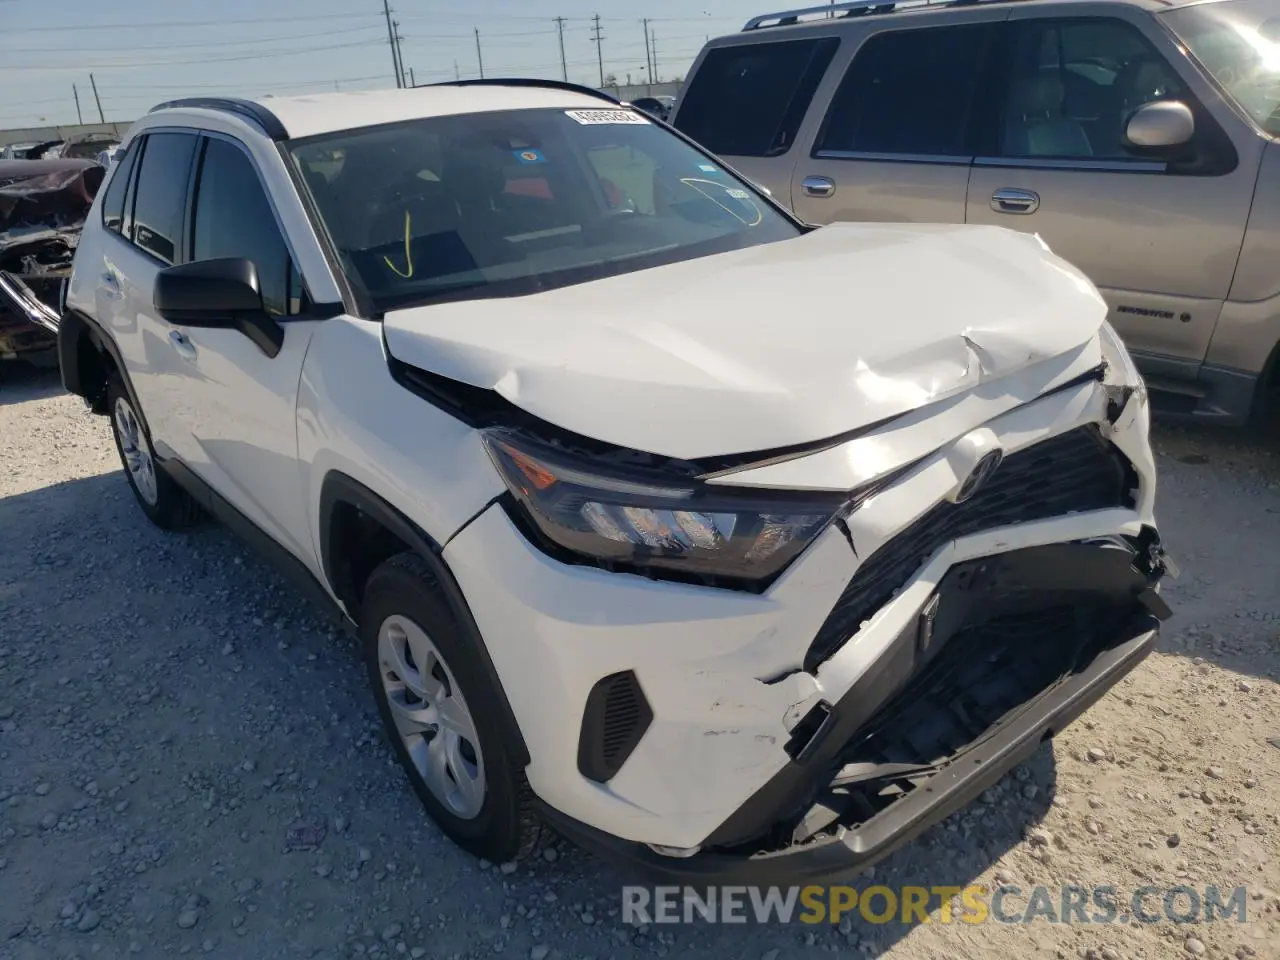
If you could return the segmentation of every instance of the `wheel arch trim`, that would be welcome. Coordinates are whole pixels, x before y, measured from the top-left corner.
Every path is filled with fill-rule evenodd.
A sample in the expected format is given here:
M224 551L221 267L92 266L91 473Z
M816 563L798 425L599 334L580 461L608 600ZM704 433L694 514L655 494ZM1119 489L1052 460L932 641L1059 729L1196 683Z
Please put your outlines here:
M343 505L350 506L381 524L397 536L431 568L443 598L477 657L479 665L496 692L500 708L498 720L507 736L513 759L522 770L530 761L529 752L499 676L463 593L444 559L442 546L403 513L384 498L347 474L335 470L327 473L321 485L319 525L319 546L322 569L329 588L351 615L351 597L342 595L336 564L338 548L333 521L338 508Z

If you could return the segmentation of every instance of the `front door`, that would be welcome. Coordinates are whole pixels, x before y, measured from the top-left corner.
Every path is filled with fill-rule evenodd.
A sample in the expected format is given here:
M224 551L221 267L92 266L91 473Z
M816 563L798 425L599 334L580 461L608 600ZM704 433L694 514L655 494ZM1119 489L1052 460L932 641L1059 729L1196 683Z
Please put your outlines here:
M190 232L192 261L229 257L249 258L257 268L265 309L284 328L284 343L273 357L237 330L173 326L169 344L180 364L180 402L174 411L193 446L186 464L240 512L314 569L315 562L302 494L297 449L296 406L303 359L318 321L307 317L301 281L256 168L246 149L229 139L211 135L202 139L194 188Z
M1105 17L1037 18L1016 10L999 56L1008 72L998 112L992 115L985 154L976 157L969 183L966 220L1040 234L1053 251L1081 269L1101 290L1110 307L1110 320L1149 372L1189 375L1203 358L1232 278L1251 202L1260 149L1258 137L1224 130L1204 108L1201 95L1215 96L1193 72L1184 57L1145 14ZM1139 105L1159 98L1185 101L1195 113L1197 132L1190 148L1163 156L1136 157L1122 138L1127 118Z

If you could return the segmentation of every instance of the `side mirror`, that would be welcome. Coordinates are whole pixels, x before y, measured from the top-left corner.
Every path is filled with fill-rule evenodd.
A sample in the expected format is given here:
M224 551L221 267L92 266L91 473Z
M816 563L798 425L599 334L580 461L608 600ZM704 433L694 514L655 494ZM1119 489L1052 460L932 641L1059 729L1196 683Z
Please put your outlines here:
M283 343L284 330L264 309L256 266L252 261L242 258L221 258L194 262L166 268L157 274L153 294L153 304L158 314L173 325L197 328L217 328L237 330L250 338L269 358L277 355Z
M1168 148L1187 144L1195 134L1194 117L1189 107L1183 102L1170 100L1150 102L1140 107L1130 116L1125 132L1127 140L1135 147L1149 149Z

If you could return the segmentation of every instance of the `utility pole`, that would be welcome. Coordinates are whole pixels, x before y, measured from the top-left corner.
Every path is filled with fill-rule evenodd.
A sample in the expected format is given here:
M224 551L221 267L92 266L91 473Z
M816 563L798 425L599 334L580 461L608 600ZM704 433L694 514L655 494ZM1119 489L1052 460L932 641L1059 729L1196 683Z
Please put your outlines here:
M456 59L453 62L455 74L455 80L460 81L460 72L458 62Z
M102 108L99 95L96 86L96 82L92 73L90 73L90 80L101 123L105 123L105 119Z
M410 87L416 87L416 82L414 78L414 69L410 66L409 73Z
M650 78L650 83L656 83L661 81L658 75L659 68L656 46L656 32L651 27L650 32L650 46L652 65L652 72Z
M395 53L402 85L407 85L407 73L404 63L401 42L403 38L399 31L400 23L393 21L393 26L395 45Z
M567 65L564 44L564 27L565 19L562 15L554 18L557 25L558 33L560 55L562 66L562 78L567 82Z
M484 79L484 71L479 30L477 26L474 30L476 43L477 57L480 79Z
M392 22L389 0L383 0L384 12L388 34L388 40L391 51L393 63L393 70L398 88L402 88L405 83L401 72L395 37L395 33Z
M593 15L593 39L596 44L598 57L600 87L604 88L604 74L602 52L602 41L604 38L601 29L601 19L599 14Z
M644 31L646 60L646 66L647 78L652 82L653 70L653 66L651 57L649 27L649 19L642 19L642 23Z
M83 120L80 103L78 95L78 90L75 84L73 82L73 91L79 124L83 125Z

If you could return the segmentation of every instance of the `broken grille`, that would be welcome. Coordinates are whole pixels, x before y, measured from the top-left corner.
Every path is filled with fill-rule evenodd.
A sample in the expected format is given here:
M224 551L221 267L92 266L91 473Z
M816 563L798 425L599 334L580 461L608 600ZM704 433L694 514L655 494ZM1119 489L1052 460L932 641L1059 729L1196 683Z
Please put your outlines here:
M1064 433L1007 456L997 470L971 498L961 503L942 501L897 536L877 550L859 567L806 653L805 670L812 671L841 647L872 615L892 598L936 551L951 540L999 527L1080 512L1129 505L1134 481L1130 464L1120 451L1101 435L1094 424Z
M961 631L932 662L864 726L858 736L843 750L840 763L928 765L948 759L987 735L998 722L1068 674L1086 668L1116 634L1116 627L1132 612L1089 601L1003 616ZM841 822L848 826L863 823L928 779L924 777L887 778L853 785L826 800L842 811Z

